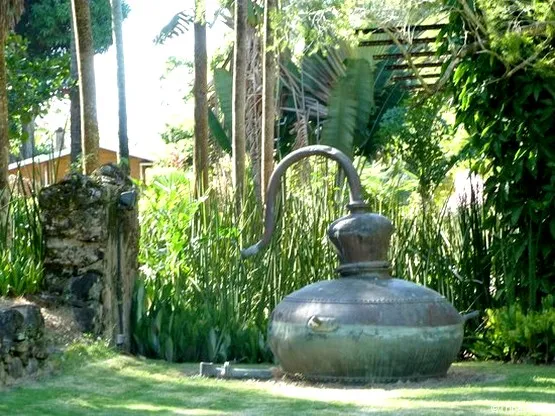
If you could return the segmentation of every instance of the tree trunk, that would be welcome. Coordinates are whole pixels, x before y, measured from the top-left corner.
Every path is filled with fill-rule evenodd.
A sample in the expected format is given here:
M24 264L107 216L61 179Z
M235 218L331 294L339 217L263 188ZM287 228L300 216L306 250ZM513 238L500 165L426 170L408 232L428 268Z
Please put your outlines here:
M81 109L81 128L83 159L83 170L85 174L91 174L99 165L99 135L96 108L96 97L94 63L94 54L89 4L88 0L72 0L72 12L74 21L75 33L74 32L77 49L79 80L80 101Z
M262 199L264 202L269 179L273 171L273 162L276 112L275 95L276 73L277 69L276 54L274 47L274 33L270 19L271 15L276 11L276 0L265 0L264 13L264 31L263 80L263 106L262 129L262 161L261 176Z
M7 213L7 203L9 199L8 173L9 157L9 135L8 112L7 81L5 48L6 37L6 30L0 26L0 213L1 229L5 218L3 214Z
M5 47L8 33L15 25L23 13L24 3L22 0L0 0L0 229L4 228L6 238L5 242L9 244L9 225L5 229L3 225L8 224L7 219L9 211L8 207L9 199L8 166L9 168L9 130L8 111L7 78Z
M234 57L233 80L233 110L232 119L233 129L232 138L233 168L232 177L236 198L236 204L239 214L245 192L245 154L246 150L245 139L245 116L246 94L246 67L247 61L246 46L247 35L246 31L247 27L247 0L235 0L235 34Z
M247 47L246 86L245 123L245 138L246 154L248 158L252 177L254 193L257 199L262 205L262 180L261 170L262 166L261 159L262 154L261 149L263 105L262 94L263 87L262 72L262 40L256 28L249 26L247 28L247 37L246 41Z
M116 47L117 65L117 85L118 89L119 117L119 133L118 131L119 143L118 162L124 171L129 174L129 151L128 142L127 121L126 98L125 75L124 53L123 46L122 21L123 21L121 0L111 0L112 10L112 20L115 43Z
M71 87L69 95L70 99L70 140L71 144L70 149L70 158L72 166L76 166L82 153L81 142L81 127L80 104L79 81L76 43L75 42L75 36L72 36L70 42L70 51L71 55L70 68L70 76L73 84ZM74 22L71 18L71 25L72 33L75 33Z
M195 191L199 196L204 194L208 184L208 113L207 90L207 56L206 33L206 21L205 0L196 0L195 7L195 20L194 25L195 47L194 63L195 67L194 92L195 107L194 108L194 117L195 121L194 128L195 139L194 146L194 167Z

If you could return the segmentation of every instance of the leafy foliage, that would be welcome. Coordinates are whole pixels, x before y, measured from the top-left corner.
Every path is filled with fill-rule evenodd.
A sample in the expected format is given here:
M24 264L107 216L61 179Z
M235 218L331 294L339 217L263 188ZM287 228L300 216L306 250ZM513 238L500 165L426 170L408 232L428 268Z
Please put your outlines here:
M354 9L355 0L297 0L289 2L284 2L281 6L281 11L275 17L276 21L277 37L279 41L279 48L294 47L300 43L305 43L305 52L309 55L341 42L352 40L352 28L350 22L351 13Z
M538 307L542 298L554 290L555 273L555 156L553 145L555 138L555 69L554 32L552 28L555 12L549 1L537 1L529 5L519 2L481 1L460 2L452 0L444 0L451 11L449 24L444 31L446 35L443 50L452 49L458 65L450 77L458 123L464 125L470 137L468 152L478 160L475 169L487 177L485 185L487 215L486 228L502 227L505 237L495 242L494 250L504 250L513 259L504 276L507 302L513 303L518 300L525 309Z
M268 361L271 356L265 341L266 327L269 313L284 296L310 282L334 276L331 248L323 242L326 228L339 214L334 202L333 180L325 181L323 176L308 188L295 186L293 194L286 202L278 222L277 237L269 250L254 263L247 263L240 258L240 248L257 240L262 232L262 223L254 194L250 194L240 220L235 217L232 195L213 195L207 200L192 199L192 188L183 173L177 172L171 176L160 177L146 190L142 199L141 219L142 227L140 260L143 265L144 277L135 291L133 312L135 348L139 353L175 361L202 360L223 361L233 359L251 362Z
M209 109L208 120L210 130L212 136L221 149L230 155L232 150L232 144L231 140L232 134L232 96L233 78L231 72L221 68L215 68L213 79L214 88L218 102L218 111L215 109ZM219 119L216 113L220 114Z
M176 143L182 140L192 139L194 136L192 129L185 128L178 126L166 125L166 129L161 135L161 139L166 143Z
M327 119L323 126L321 143L335 147L347 154L352 156L356 134L366 128L373 109L373 89L371 65L366 59L353 59L346 62L346 73L337 83L333 89L330 99Z
M69 72L69 56L46 56L42 58L32 58L29 53L27 40L17 35L11 35L6 46L7 66L8 94L10 137L20 142L26 140L27 133L22 127L38 116L44 115L48 111L50 98L63 96L65 90L68 86Z
M167 40L180 35L189 30L189 26L194 20L194 13L191 11L181 11L172 17L168 24L164 26L154 40L155 43L159 44L163 44Z
M216 68L214 71L214 87L218 100L220 109L224 120L223 127L228 137L231 137L232 123L232 95L233 77L231 72L221 68Z
M32 56L39 56L69 53L72 33L71 28L71 5L69 1L63 0L25 0L25 11L14 32L29 40L29 51ZM90 6L94 48L96 53L105 52L112 44L112 33L110 0L90 0ZM129 14L129 6L123 1L122 6L124 19Z
M523 312L522 307L516 304L497 309L488 309L485 321L486 329L473 346L472 352L482 359L494 359L517 362L528 361L549 364L555 360L555 306L553 295L548 295L543 299L541 309L537 311Z
M418 191L423 201L429 201L435 190L445 178L447 173L458 159L458 155L448 155L444 147L445 143L451 140L454 134L453 128L443 118L441 113L444 109L444 98L440 96L423 99L417 96L407 102L402 106L392 108L384 114L378 135L380 141L384 143L386 157L394 161L399 160L407 170L418 179Z
M0 296L20 296L37 292L41 288L43 273L42 263L43 259L44 247L42 236L38 202L33 193L29 197L17 196L12 192L8 207L7 222L0 224ZM31 192L30 185L21 181L13 185L14 189L25 189L25 192Z
M336 48L330 48L304 57L299 65L295 65L291 59L285 59L281 66L281 105L283 113L280 123L283 127L277 144L287 153L292 147L321 142L332 145L350 155L361 154L369 157L374 156L380 145L375 134L378 126L387 109L399 104L405 93L398 83L391 83L392 71L387 69L388 61L381 61L375 65L363 49L354 49L342 44Z

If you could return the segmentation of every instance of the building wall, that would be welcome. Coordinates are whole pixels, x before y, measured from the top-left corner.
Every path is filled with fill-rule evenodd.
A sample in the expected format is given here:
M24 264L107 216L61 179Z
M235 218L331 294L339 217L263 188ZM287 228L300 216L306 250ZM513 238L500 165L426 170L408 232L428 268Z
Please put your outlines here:
M40 163L30 164L23 166L19 169L23 178L28 179L42 187L62 180L69 171L70 163L70 155L63 155L52 160L46 161ZM134 156L130 156L130 175L133 179L142 180L143 176L141 170L141 165L145 160ZM116 163L117 159L117 155L115 151L100 148L99 153L99 162L101 166L108 163ZM17 175L18 168L9 170L9 174Z

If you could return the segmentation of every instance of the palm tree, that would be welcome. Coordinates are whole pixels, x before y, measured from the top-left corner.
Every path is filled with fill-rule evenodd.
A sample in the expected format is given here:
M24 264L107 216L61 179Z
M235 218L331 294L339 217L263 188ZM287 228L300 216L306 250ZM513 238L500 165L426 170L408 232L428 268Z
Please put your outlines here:
M70 155L72 166L76 166L82 153L80 101L78 64L77 60L77 50L75 40L75 36L72 35L70 40L70 75L73 86L69 90L70 102ZM75 33L75 27L73 18L70 18L72 34Z
M195 103L194 114L194 133L195 137L194 148L194 166L195 190L199 195L203 195L208 184L208 112L207 89L207 56L206 33L206 11L205 0L195 0L194 32L195 41L194 52L194 65L195 69L194 90L194 99Z
M194 116L195 121L194 126L194 168L195 192L199 195L203 195L208 185L208 127L207 68L206 23L206 9L205 0L195 0L195 6L194 17L186 11L178 12L161 31L154 41L158 43L163 43L168 39L182 34L189 29L189 24L194 23L194 35L195 39L194 56L195 77L194 82L194 99L195 103Z
M127 121L126 96L125 79L125 70L123 44L122 25L123 17L121 0L111 0L112 12L112 22L116 49L117 63L117 81L119 109L119 143L118 162L124 171L129 173L129 149L128 144Z
M6 72L5 46L8 33L15 25L23 13L24 4L24 0L0 0L0 213L4 214L7 210L6 205L8 197L8 175L9 153L8 118L7 77ZM0 220L2 220L3 215L0 215Z
M276 9L276 0L265 0L264 13L264 39L263 43L264 47L263 64L263 106L262 129L262 154L261 183L262 199L264 202L265 194L269 180L273 170L274 135L276 115L275 94L275 88L277 72L277 66L274 48L274 32L270 18Z
M89 174L99 166L99 161L98 157L99 149L99 136L96 107L96 95L94 65L94 53L89 4L88 0L72 0L71 2L75 33L74 32L78 59L79 84L81 108L81 128L83 159L83 170L85 174Z
M232 138L232 149L233 165L232 178L236 196L236 204L239 211L245 191L245 169L246 137L245 118L246 96L247 49L247 0L235 0L235 34L234 55L233 78L233 104L232 123L233 127Z

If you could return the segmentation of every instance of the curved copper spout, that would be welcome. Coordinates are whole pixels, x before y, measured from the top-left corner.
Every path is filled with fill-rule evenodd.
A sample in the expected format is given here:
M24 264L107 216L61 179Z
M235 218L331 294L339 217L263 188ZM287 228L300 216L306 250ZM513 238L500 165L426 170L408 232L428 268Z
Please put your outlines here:
M347 207L350 212L366 212L367 208L367 204L363 201L362 196L360 179L357 172L350 159L343 153L337 149L330 146L316 145L311 145L294 151L284 158L277 166L271 176L268 187L266 197L266 206L264 226L264 233L261 240L254 245L249 247L241 252L242 257L248 257L256 254L269 244L275 227L275 198L281 181L281 177L291 165L305 158L316 155L320 155L336 161L345 172L350 190L350 201Z

